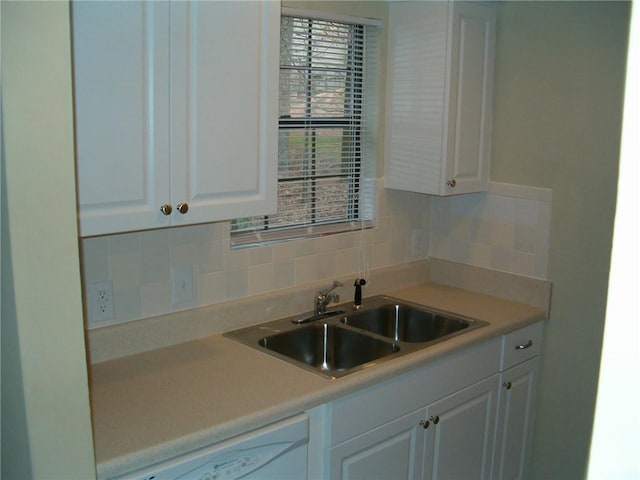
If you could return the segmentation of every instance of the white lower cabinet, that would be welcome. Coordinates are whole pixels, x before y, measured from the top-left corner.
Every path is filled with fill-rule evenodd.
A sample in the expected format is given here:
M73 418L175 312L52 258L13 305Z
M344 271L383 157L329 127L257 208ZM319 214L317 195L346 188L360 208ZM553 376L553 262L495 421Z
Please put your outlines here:
M529 453L533 434L537 380L540 360L539 356L542 339L542 323L538 323L504 336L501 367L500 388L492 478L510 480L526 478Z
M465 479L488 478L491 465L493 446L498 376L494 375L474 385L423 408L381 426L334 447L330 451L330 478L347 480L363 479Z
M311 450L309 478L345 479L433 479L519 479L525 476L532 435L536 382L542 333L542 321L455 354L439 361L339 399L314 410L310 442L317 447Z
M410 480L421 478L426 436L420 424L424 419L425 411L420 409L340 444L330 449L330 479L405 479Z
M527 462L533 433L534 405L539 364L539 358L536 357L501 374L501 388L499 404L499 413L496 431L496 442L494 468L492 478L499 479L522 479L526 477Z
M431 422L426 431L428 440L428 444L423 475L417 478L440 480L445 479L455 480L488 478L490 473L493 447L498 376L494 375L474 385L432 404L427 411L427 420Z

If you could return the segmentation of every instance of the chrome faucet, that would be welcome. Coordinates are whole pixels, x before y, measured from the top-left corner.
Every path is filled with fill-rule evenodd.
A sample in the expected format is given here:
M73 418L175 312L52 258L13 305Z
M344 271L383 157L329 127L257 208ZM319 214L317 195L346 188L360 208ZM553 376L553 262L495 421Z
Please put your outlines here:
M319 291L316 297L315 302L315 307L314 311L316 315L323 314L326 310L326 306L332 301L339 302L339 297L338 292L330 293L335 289L344 285L338 281L334 281L331 287Z

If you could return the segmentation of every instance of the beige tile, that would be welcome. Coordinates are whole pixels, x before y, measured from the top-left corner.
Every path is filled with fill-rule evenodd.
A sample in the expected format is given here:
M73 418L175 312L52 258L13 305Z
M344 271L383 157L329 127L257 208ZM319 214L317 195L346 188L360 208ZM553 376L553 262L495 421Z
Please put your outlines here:
M272 260L275 262L285 260L293 260L295 257L295 241L289 241L287 242L277 243L272 246Z
M300 240L293 242L295 246L295 253L296 257L303 257L313 255L317 252L316 247L316 239L306 239Z
M511 264L512 266L513 251L510 249L502 247L495 247L491 246L491 262L489 268L505 272L510 272Z
M137 232L133 233L129 233L114 235L108 237L108 247L110 255L117 254L123 254L140 251L140 246L141 234Z
M214 239L228 239L230 234L230 221L225 221L223 222L218 222L214 223Z
M81 240L82 250L83 255L87 255L91 256L96 255L108 255L108 237L101 236L103 237L98 237L84 238Z
M267 262L266 264L256 265L249 267L248 274L248 291L249 295L256 295L268 292L274 289L274 269L273 264Z
M314 281L329 279L333 279L336 275L335 266L335 252L329 252L316 255L315 260L316 267L315 268L315 278L311 279Z
M226 300L240 298L248 295L248 269L245 269L226 271L225 275L226 289Z
M204 274L223 271L224 269L224 245L222 240L211 240L213 241L200 243L198 245L198 262L197 269L200 274Z
M299 257L295 259L295 285L298 286L315 281L317 277L317 261L316 256L310 255L308 256Z
M372 253L371 268L375 269L382 268L392 265L392 252L391 250L392 246L391 241L386 241L388 242L378 243L372 245Z
M535 256L530 253L518 252L514 252L510 272L519 275L527 276L531 277L535 275Z
M234 271L240 269L245 269L249 267L250 263L250 248L243 248L239 249L225 249L223 253L224 259L224 271Z
M295 283L295 261L293 259L276 262L273 265L273 277L274 289L280 289L293 287Z
M143 248L141 252L141 281L143 284L150 283L154 283L163 281L168 282L170 277L170 257L168 248L150 247L148 248Z
M131 318L138 319L143 317L142 313L141 298L141 290L139 286L128 288L114 288L113 294L114 302L114 306L115 322L129 321Z
M107 239L103 237L96 237L82 240L82 265L85 285L97 281L103 281L109 279L109 259Z
M410 248L408 239L404 237L396 237L392 236L391 241L391 260L392 264L397 265L410 261Z
M199 303L202 305L212 304L224 301L227 297L226 274L222 272L214 272L200 275L199 280L199 287L198 291L199 295Z
M169 281L160 281L155 283L147 283L142 285L141 290L141 313L143 318L159 315L163 314L171 310L171 294ZM131 312L127 312L128 317Z
M316 240L316 248L318 253L336 252L337 248L337 235L326 235L328 236L321 237Z
M513 224L500 222L493 222L492 227L491 235L491 239L490 243L492 247L498 247L506 249L513 249L515 241L514 238L514 228Z
M458 216L453 217L451 225L450 238L458 241L470 243L470 217Z
M358 264L360 252L359 248L353 247L355 248L350 248L338 250L335 255L335 272L337 276L349 275L358 271Z
M490 267L491 253L491 248L489 245L478 243L472 243L469 248L470 248L469 257L469 263L473 265L486 268Z
M194 242L187 242L183 243L173 244L170 251L170 264L171 268L184 265L196 265L198 261L198 245Z
M169 249L169 229L161 229L157 230L152 230L141 233L141 247L143 250L150 249L160 249L168 251Z
M273 251L271 246L266 246L262 247L258 247L246 249L249 251L249 261L251 266L259 265L269 263L271 263L273 258Z
M536 229L532 227L522 226L516 226L514 232L514 249L519 252L533 254L536 250Z
M472 243L481 243L486 245L490 245L491 241L492 231L492 226L494 222L485 219L477 218L471 218L470 221L470 225L469 238Z
M356 234L352 232L347 233L337 234L337 250L344 249L348 249L352 248L356 246Z
M451 245L449 239L445 237L438 235L433 234L430 236L429 251L429 256L432 257L446 259L451 259L452 252L451 251Z
M186 226L184 227L172 228L168 230L169 234L169 241L171 245L179 245L187 243L197 243L197 226Z
M140 251L135 251L130 253L126 253L112 254L109 259L109 266L110 278L112 281L115 289L121 289L139 287L141 283L141 255Z

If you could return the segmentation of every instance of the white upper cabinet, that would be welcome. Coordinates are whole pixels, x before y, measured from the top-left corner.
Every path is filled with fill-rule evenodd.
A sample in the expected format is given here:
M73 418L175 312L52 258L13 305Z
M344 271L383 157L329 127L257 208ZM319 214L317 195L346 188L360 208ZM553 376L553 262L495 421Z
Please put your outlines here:
M88 235L170 225L170 218L161 214L159 205L169 202L168 187L170 182L169 161L169 8L165 2L79 2L72 3L75 113L77 157L77 182L81 235Z
M385 159L385 187L438 195L447 195L487 190L491 144L493 73L495 38L495 9L489 5L459 2L399 2L390 5L389 18Z
M275 2L79 2L72 4L79 213L81 234L86 236L204 222L271 213L276 210L278 68L280 4Z

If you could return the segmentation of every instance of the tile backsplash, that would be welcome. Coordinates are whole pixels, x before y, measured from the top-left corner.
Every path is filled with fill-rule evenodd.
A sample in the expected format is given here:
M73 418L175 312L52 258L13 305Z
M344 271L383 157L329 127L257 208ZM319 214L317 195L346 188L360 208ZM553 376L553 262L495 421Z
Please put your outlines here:
M86 238L81 241L85 299L91 285L97 282L111 281L113 286L114 319L96 322L89 314L86 325L90 329L280 290L349 275L357 275L368 269L378 269L426 258L426 248L414 251L412 237L428 238L431 196L388 190L378 186L375 227L371 229L251 248L231 249L229 245L229 222L224 222ZM177 271L187 271L191 267L193 299L179 303L174 302L173 277Z
M365 271L400 265L431 257L541 279L546 279L550 226L551 190L491 182L489 192L445 197L438 197L378 188L375 227L371 229L251 248L231 249L229 245L229 222L223 222L88 238L82 240L83 287L86 299L91 284L110 281L113 286L114 319L96 322L88 311L87 327L91 329L277 291L346 276L357 276ZM192 300L176 302L173 293L174 274L185 271L192 272Z
M550 189L491 182L488 192L447 197L433 197L429 241L429 256L534 278L546 279L549 244L552 193Z

